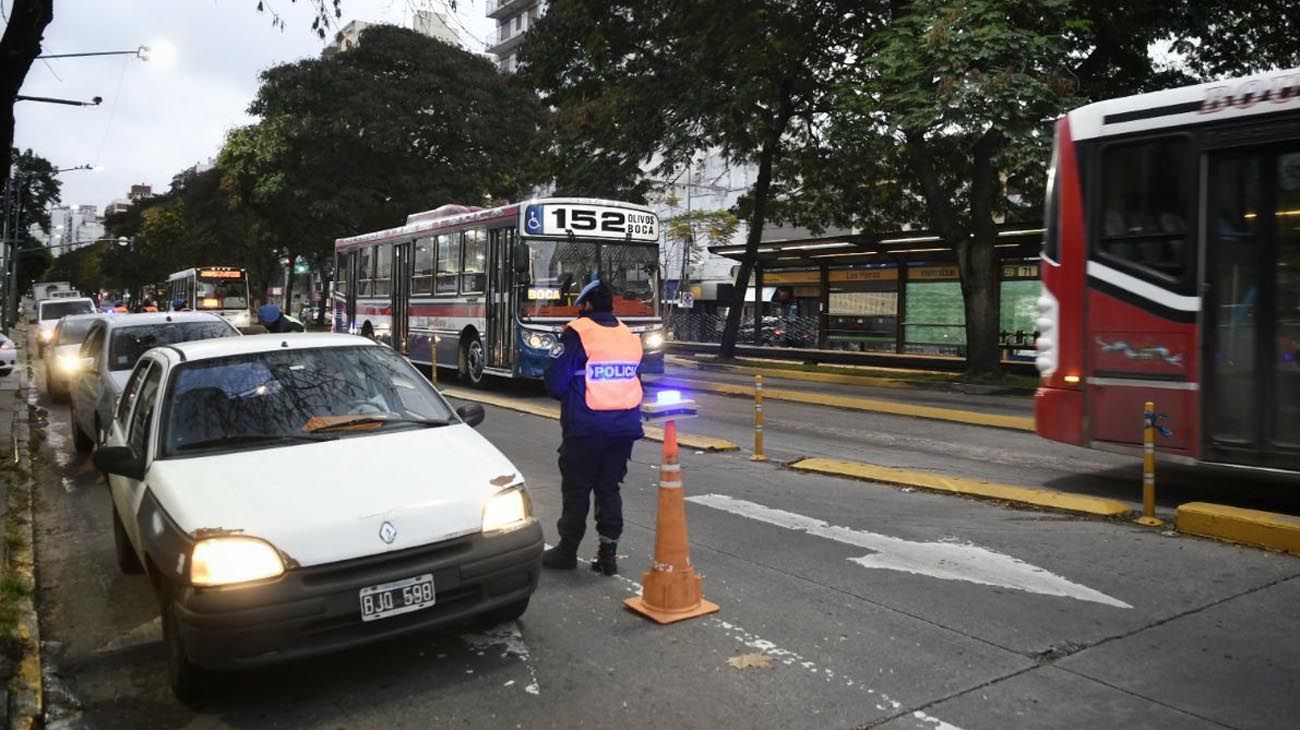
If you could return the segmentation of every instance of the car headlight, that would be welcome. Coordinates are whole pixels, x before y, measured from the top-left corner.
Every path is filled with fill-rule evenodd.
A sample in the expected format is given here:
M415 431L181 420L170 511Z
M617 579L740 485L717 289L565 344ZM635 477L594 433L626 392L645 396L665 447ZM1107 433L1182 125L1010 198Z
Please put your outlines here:
M57 363L59 370L65 374L74 374L79 368L79 358L73 355L64 354L57 357Z
M662 331L652 331L647 333L643 337L643 349L654 350L660 349L664 344L665 339Z
M14 349L16 344L11 340L4 340L0 345L0 349Z
M48 330L42 329L39 333L39 337L41 341L47 342L51 340L53 334L53 330Z
M194 545L190 562L190 582L196 586L217 586L248 582L276 577L284 573L284 566L279 554L270 544L257 538L241 536L224 536L200 540Z
M557 343L556 337L549 333L532 331L528 333L525 339L526 344L531 348L536 349L551 350Z
M523 488L514 488L494 495L488 499L484 507L482 532L493 532L506 530L520 526L527 522L530 518L530 510L527 498Z

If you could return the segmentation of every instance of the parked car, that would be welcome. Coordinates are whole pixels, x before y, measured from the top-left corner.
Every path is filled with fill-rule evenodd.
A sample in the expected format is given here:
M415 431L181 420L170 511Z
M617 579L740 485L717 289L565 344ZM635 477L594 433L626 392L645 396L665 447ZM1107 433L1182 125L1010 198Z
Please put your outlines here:
M17 362L17 350L15 342L5 335L0 334L0 377L4 377L11 374Z
M69 385L78 368L80 347L94 322L103 319L102 315L95 314L68 315L60 319L55 327L49 344L51 356L44 358L46 391L54 402L65 403L69 396Z
M518 468L472 428L484 418L482 406L468 404L455 411L411 364L387 347L357 336L329 334L265 335L187 343L149 350L133 370L95 465L109 475L118 564L125 572L147 571L158 594L172 690L185 701L204 690L207 670L235 669L324 653L477 617L501 622L522 615L538 582L543 538Z
M240 336L238 330L214 313L167 313L105 315L92 325L78 353L77 371L71 387L71 418L74 446L80 451L89 451L97 444L102 443L118 397L132 368L143 353L154 347L201 339Z
M71 298L45 299L36 303L35 319L28 321L37 325L36 331L38 347L38 354L43 357L47 347L53 336L53 331L59 319L67 315L95 313L94 301L87 297Z

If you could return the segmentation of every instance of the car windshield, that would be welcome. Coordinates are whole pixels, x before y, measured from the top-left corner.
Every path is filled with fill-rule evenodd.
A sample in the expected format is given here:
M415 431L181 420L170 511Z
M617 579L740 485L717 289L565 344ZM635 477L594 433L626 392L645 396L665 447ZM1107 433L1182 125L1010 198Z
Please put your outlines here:
M78 344L82 342L90 328L95 322L97 318L78 318L76 319L66 319L61 322L59 334L58 344L63 345Z
M280 446L406 429L446 426L457 421L455 414L416 370L387 347L357 346L267 351L192 362L177 366L163 416L165 428L161 450L164 455L196 455L261 446Z
M192 321L188 322L164 322L115 328L111 335L109 355L109 369L116 371L132 369L142 354L153 347L189 341L231 336L239 333L223 321Z
M584 286L596 275L612 288L614 295L614 313L620 317L655 316L657 249L654 245L634 244L617 244L558 240L529 240L528 245L530 253L530 276L521 315L525 317L557 317L572 318L579 314L574 302Z
M203 310L234 309L243 309L248 307L247 290L247 284L245 280L201 280L196 280L196 309Z
M40 320L46 320L58 319L68 315L94 313L94 308L91 301L83 299L66 301L48 301L40 304Z

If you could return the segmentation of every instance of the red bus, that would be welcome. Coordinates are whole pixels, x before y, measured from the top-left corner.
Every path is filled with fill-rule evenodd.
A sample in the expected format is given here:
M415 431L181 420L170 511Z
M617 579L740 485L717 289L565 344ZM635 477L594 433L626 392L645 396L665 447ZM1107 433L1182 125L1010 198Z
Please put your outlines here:
M1036 431L1045 438L1082 446L1136 453L1142 441L1143 403L1152 400L1173 432L1157 444L1176 461L1300 472L1300 68L1099 102L1074 110L1057 122L1047 198L1037 363L1042 379L1035 401Z

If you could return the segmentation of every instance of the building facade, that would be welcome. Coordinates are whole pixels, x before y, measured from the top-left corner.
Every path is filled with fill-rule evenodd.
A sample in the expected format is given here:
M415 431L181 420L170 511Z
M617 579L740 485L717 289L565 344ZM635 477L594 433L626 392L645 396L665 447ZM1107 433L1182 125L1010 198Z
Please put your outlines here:
M455 47L462 47L460 36L449 24L443 14L428 10L420 10L415 12L411 20L411 30ZM366 29L378 24L360 20L353 20L341 28L334 39L322 52L322 56L327 58L337 53L354 49L359 45L361 33Z
M518 52L523 40L524 35L546 11L547 7L545 0L487 0L487 16L497 22L495 37L489 39L488 53L495 57L498 68L505 73L513 73L518 67Z

